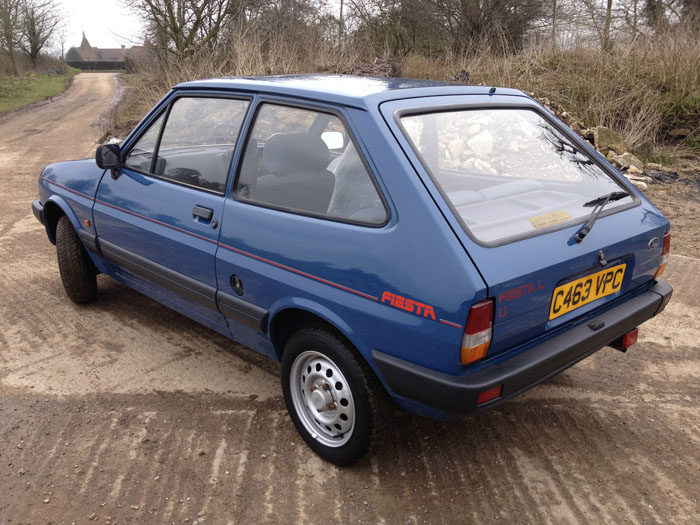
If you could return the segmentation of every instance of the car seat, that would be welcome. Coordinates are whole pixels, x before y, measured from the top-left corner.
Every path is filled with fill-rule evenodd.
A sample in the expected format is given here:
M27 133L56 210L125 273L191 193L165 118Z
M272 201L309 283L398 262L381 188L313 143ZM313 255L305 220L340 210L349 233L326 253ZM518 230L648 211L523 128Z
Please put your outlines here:
M267 174L258 178L256 186L255 199L260 202L295 210L326 214L335 187L335 176L326 169L330 161L330 156L327 146L320 137L308 134L279 133L269 137L263 149L263 164Z

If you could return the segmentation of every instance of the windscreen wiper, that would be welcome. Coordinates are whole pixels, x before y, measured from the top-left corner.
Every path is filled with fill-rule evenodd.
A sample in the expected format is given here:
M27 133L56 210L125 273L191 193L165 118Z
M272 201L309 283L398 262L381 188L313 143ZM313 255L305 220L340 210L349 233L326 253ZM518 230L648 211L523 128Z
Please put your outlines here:
M591 230L598 217L606 205L611 202L616 201L629 196L629 193L624 191L616 191L598 197L583 204L584 207L594 206L591 216L586 223L574 236L574 240L579 243L586 237Z
M625 191L616 191L611 193L603 195L594 199L583 204L584 207L596 206L604 202L604 206L609 202L617 201L625 197L629 196L629 193Z

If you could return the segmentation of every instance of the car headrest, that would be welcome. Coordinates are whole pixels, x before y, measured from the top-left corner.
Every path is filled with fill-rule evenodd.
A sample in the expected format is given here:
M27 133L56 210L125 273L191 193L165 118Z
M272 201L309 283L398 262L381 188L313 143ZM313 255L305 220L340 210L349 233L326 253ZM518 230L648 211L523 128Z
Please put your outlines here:
M318 136L307 134L291 134L279 133L272 136L266 141L263 151L263 164L268 173L276 173L302 171L316 171L325 170L330 161L329 151L323 140Z

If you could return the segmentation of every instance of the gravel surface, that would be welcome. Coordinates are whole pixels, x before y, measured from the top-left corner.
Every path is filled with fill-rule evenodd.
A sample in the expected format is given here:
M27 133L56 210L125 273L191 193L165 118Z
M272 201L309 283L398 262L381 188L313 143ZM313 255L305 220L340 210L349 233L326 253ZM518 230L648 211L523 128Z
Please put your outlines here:
M115 75L90 73L78 75L70 91L51 102L0 121L0 417L0 523L176 523L335 522L362 523L517 522L696 523L700 512L700 336L699 259L672 255L665 277L675 288L674 298L664 314L642 326L639 343L624 354L608 348L494 411L442 424L397 411L376 453L353 468L339 469L322 462L306 448L292 427L281 401L278 365L210 331L106 277L99 277L99 301L85 307L74 306L62 291L54 249L30 211L40 168L51 161L90 156L102 131L96 126L115 94Z

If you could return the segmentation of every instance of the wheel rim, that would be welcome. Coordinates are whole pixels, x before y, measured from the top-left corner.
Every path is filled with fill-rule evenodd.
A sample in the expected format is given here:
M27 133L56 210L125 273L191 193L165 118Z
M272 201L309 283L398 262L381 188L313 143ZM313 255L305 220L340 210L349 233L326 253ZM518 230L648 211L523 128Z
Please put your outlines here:
M339 447L348 442L352 435L355 423L355 409L353 397L347 381L339 367L325 355L314 351L305 351L296 357L290 372L290 391L294 408L302 424L315 440L329 447Z

